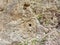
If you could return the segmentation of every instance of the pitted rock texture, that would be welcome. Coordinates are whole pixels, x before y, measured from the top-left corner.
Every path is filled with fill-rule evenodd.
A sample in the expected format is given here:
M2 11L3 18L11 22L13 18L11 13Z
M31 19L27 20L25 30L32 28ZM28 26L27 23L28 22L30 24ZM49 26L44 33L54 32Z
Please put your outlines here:
M60 1L58 0L0 0L0 45L60 45L60 17L59 19L60 15L59 17L60 13L60 7L59 9L60 5Z

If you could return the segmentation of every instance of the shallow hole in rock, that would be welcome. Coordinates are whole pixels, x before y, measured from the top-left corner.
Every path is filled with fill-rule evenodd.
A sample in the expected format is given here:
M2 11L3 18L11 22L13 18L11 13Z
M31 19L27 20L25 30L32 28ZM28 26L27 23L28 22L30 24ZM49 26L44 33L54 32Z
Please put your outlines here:
M25 2L23 9L25 9L31 5L27 3L26 4Z
M24 7L29 7L31 5L26 3L25 2Z
M32 26L30 23L29 26Z

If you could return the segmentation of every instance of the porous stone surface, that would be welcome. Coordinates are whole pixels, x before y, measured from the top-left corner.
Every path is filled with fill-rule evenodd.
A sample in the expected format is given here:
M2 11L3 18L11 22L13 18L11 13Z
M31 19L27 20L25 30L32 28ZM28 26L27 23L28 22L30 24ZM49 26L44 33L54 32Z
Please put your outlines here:
M60 0L0 0L0 45L60 45Z

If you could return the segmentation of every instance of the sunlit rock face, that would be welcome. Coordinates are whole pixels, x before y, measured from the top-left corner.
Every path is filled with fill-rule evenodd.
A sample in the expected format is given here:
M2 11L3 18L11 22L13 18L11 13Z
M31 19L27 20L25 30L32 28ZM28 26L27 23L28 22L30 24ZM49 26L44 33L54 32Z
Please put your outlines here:
M0 45L41 45L39 44L44 45L60 45L60 37L59 39L60 32L56 31L60 29L56 28L59 24L58 22L60 22L59 20L60 18L59 19L60 7L59 9L60 5L60 1L58 0L0 0Z

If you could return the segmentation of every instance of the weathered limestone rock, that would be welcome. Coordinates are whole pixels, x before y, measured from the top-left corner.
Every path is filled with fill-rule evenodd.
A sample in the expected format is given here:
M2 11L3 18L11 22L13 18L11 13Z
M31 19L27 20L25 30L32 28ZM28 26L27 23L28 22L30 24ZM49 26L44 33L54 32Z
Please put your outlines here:
M56 14L54 13L58 12L58 10L57 12L58 8L60 5L58 0L52 0L54 1L50 0L42 0L44 1L40 0L0 0L0 45L60 45L59 42L60 42L59 38L60 40L59 35L59 33L58 33L56 28L55 28L58 23L56 22L58 22L57 19L58 21Z

